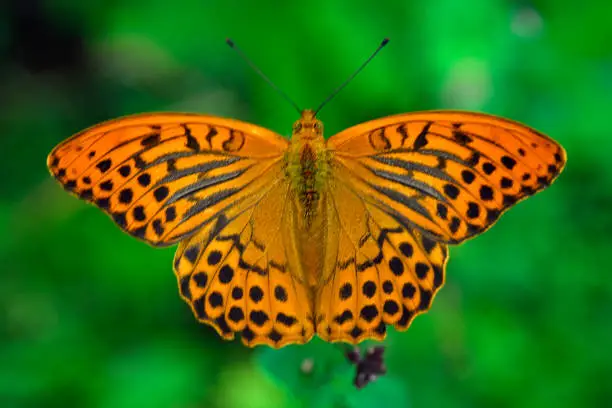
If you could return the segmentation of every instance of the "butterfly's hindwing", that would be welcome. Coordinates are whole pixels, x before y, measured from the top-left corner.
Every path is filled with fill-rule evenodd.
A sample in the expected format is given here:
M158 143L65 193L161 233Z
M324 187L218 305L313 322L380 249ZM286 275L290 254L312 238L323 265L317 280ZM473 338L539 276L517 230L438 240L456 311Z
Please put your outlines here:
M314 332L309 297L305 287L292 273L286 254L290 238L285 232L286 219L289 215L288 183L276 172L276 177L266 176L266 186L257 193L252 204L246 205L238 204L216 217L215 222L187 239L180 244L175 257L175 271L183 297L188 302L199 320L214 327L223 338L230 339L238 332L244 344L250 346L266 344L276 348L293 343L301 344L309 341Z
M447 255L446 245L429 239L402 222L393 211L388 211L382 206L376 206L363 199L341 168L329 182L327 193L332 199L334 209L330 217L329 229L339 229L338 238L337 262L330 279L321 289L316 311L318 318L317 335L328 341L340 341L355 343L368 339L382 340L386 334L386 325L393 325L400 330L406 330L415 316L428 310L433 298L444 282L444 271Z

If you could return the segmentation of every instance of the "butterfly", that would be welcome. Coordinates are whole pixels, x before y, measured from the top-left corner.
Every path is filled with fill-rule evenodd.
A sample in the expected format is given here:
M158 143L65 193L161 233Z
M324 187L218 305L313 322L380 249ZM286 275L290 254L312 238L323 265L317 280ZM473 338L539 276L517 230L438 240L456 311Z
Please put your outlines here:
M172 113L139 114L105 122L85 130L58 145L46 159L51 173L67 191L101 208L125 233L158 247L179 244L173 263L181 296L191 307L198 320L213 327L223 339L233 339L237 333L246 346L264 344L275 348L308 342L315 334L328 342L358 343L366 339L384 340L388 325L406 331L416 315L426 312L444 282L449 245L456 245L489 229L508 208L549 186L565 166L566 153L559 143L529 127L503 118L480 113L456 111L430 111L390 116L355 125L325 140L323 126L312 110L304 110L294 125L291 140L257 125L215 116Z

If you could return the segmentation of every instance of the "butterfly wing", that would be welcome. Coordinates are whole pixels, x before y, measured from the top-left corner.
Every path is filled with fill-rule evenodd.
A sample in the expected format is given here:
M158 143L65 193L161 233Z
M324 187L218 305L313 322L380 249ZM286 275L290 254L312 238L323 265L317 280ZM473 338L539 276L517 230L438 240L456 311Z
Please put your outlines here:
M261 182L265 187L249 197L247 202L235 206L216 216L212 223L180 243L176 254L174 267L182 296L191 305L195 315L201 321L213 326L224 339L233 339L236 333L240 333L242 342L248 346L264 344L277 348L294 343L302 344L308 342L314 334L310 299L305 287L292 273L292 266L287 259L287 248L291 246L291 231L292 205L289 184L284 177L284 169L279 164L261 178Z
M330 278L320 289L315 311L317 318L317 334L327 341L340 341L355 343L368 339L382 340L386 334L387 324L394 324L397 329L406 329L415 315L427 310L437 290L443 285L448 246L429 238L420 231L405 225L393 211L371 200L367 191L361 190L359 185L352 184L351 175L335 168L326 186L326 193L333 208L329 211L329 229L336 232L337 242L335 270L329 274Z
M246 345L267 344L276 347L291 343L305 343L314 335L310 302L302 284L294 279L286 258L285 239L292 235L286 230L292 209L287 203L288 182L283 171L283 155L289 142L269 130L239 121L200 115L172 114L146 114L127 117L103 123L81 132L56 147L48 157L48 164L52 173L66 189L101 208L126 232L153 245L164 246L181 241L175 256L174 269L182 296L191 306L198 320L214 327L223 338L232 339L236 333L241 333L242 340Z
M116 224L131 235L157 246L170 245L188 236L212 220L215 215L261 188L258 179L280 160L288 144L287 140L268 130L248 123L211 116L167 113L134 115L105 122L85 130L58 145L48 156L47 163L52 174L67 190L96 205L112 217Z
M448 244L456 244L481 233L493 225L503 212L516 203L548 186L562 170L566 160L565 151L558 143L531 128L509 120L484 114L454 111L433 111L392 116L358 125L339 133L328 140L332 169L327 188L338 211L329 225L339 226L341 235L334 278L322 288L317 315L326 323L317 327L317 333L324 338L353 342L369 338L383 339L386 324L392 324L400 330L406 329L415 315L428 310L433 297L443 283Z

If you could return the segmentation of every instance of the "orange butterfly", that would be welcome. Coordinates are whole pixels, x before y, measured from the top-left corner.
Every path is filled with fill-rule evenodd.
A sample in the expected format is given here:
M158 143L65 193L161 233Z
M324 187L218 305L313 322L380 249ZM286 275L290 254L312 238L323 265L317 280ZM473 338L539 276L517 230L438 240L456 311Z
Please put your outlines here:
M190 305L198 320L214 327L223 338L232 340L237 332L248 347L263 343L276 348L293 343L305 344L316 334L327 341L357 343L366 339L384 339L388 324L405 331L415 316L428 310L436 293L444 283L449 244L458 244L489 229L509 207L548 186L563 169L567 154L557 142L524 125L488 114L454 111L435 111L395 115L359 124L324 140L322 124L311 110L304 110L294 125L291 141L265 128L232 119L204 115L165 113L134 115L96 125L59 144L46 161L52 173L65 189L103 209L124 231L157 247L179 243L174 262L180 293Z

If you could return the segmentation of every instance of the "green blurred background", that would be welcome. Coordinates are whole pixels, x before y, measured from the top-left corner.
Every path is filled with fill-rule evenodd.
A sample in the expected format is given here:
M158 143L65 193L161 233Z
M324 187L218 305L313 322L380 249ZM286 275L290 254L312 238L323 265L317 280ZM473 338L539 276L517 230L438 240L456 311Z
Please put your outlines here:
M612 283L608 255L612 242L612 173L610 165L612 138L607 120L612 114L612 4L553 0L521 1L484 0L352 1L313 0L302 2L215 0L89 0L9 0L0 4L0 407L433 407L603 407L612 405ZM125 235L102 212L66 194L48 175L44 159L53 146L72 134L99 121L137 112L166 110L203 112L247 120L288 135L297 114L223 42L231 36L272 80L303 107L315 107L369 55L385 36L392 42L321 114L328 136L356 123L386 115L424 109L459 108L493 113L527 123L557 139L568 150L568 168L551 188L510 210L490 232L451 251L446 283L428 314L417 318L408 332L390 334L385 342L389 374L359 392L352 387L353 368L345 362L341 347L316 341L302 347L245 349L239 342L222 342L211 328L198 324L178 294L171 267L173 248L155 250ZM304 359L314 364L310 374L300 371Z

